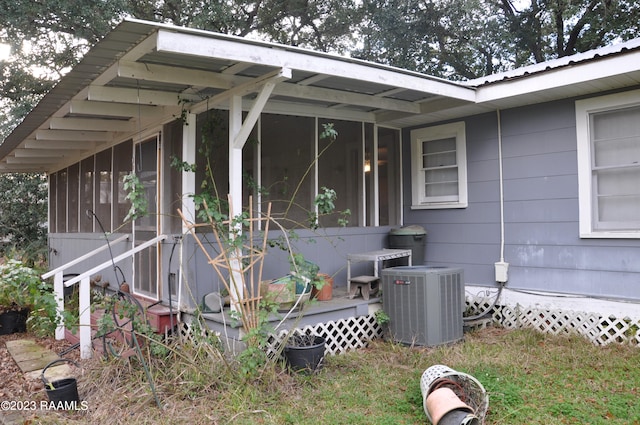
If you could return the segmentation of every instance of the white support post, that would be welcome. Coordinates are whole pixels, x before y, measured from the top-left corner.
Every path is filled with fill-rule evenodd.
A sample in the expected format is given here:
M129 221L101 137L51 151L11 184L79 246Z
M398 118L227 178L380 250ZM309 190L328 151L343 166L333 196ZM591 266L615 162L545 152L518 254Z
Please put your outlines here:
M54 294L56 301L57 306L56 309L56 314L60 325L56 328L55 333L55 340L63 340L65 337L65 329L62 314L64 310L64 294L63 275L63 271L61 270L54 274Z
M242 213L242 150L243 142L238 148L236 145L236 137L240 133L242 126L242 96L232 96L230 100L229 121L229 178L230 210L236 216ZM239 248L235 254L231 258L231 287L232 293L229 295L235 300L240 300L244 298L244 280L241 272L242 266L239 260L242 254ZM237 229L230 229L230 237L238 237L239 233ZM234 302L231 304L232 309L235 310Z
M92 354L91 329L90 293L90 277L88 276L80 280L79 295L79 333L80 353L81 359L87 359L91 358Z
M188 113L186 116L186 120L183 125L182 152L183 161L192 164L196 164L196 114ZM186 172L182 171L182 190L183 194L196 194L196 178L194 172ZM181 209L184 215L196 222L195 217L195 208L193 196L182 196L182 205ZM185 223L183 223L182 233L187 232L187 228Z

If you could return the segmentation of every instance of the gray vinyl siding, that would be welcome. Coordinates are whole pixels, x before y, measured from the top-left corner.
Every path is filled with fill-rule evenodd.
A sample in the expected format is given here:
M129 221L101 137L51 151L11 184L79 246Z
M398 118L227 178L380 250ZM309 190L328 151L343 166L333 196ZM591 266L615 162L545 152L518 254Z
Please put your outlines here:
M580 239L579 234L577 159L574 99L501 111L504 190L505 240L505 261L510 262L508 287L514 289L548 291L607 298L640 299L640 241L635 239ZM494 263L500 260L500 219L497 123L496 112L466 118L468 189L469 206L465 209L411 210L410 130L404 133L404 203L405 224L420 224L427 230L427 264L464 267L466 284L494 285Z
M334 284L337 288L346 286L346 259L348 253L358 253L381 249L385 246L390 227L348 227L344 228L336 228L320 229L316 232L302 229L296 232L299 238L293 242L296 252L303 254L306 259L317 264L321 273L326 273L334 277ZM182 304L188 308L192 308L201 301L203 296L214 291L220 291L224 286L203 253L190 236L184 240L186 262L183 291ZM281 277L289 273L290 269L287 253L277 248L268 248L265 258L262 280L268 280ZM372 274L372 263L356 263L352 268L353 274ZM213 235L208 235L207 240L214 240Z

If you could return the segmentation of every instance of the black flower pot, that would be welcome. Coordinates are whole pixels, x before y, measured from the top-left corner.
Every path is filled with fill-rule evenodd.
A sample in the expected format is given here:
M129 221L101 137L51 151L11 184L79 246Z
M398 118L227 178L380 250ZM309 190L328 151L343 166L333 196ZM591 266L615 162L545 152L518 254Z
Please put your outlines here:
M303 338L304 344L299 337L295 336L285 345L284 352L284 357L291 370L297 372L310 374L316 372L322 368L324 361L326 340L321 336L309 337L307 336Z
M24 332L26 331L26 323L29 312L28 308L22 310L14 311L14 310L5 312L0 315L0 335L4 335L8 334Z

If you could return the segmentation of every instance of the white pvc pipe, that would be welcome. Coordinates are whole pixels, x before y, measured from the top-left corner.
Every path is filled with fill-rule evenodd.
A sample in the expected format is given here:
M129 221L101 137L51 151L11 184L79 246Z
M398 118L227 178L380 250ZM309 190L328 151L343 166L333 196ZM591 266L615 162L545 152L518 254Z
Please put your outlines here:
M503 170L503 164L501 124L501 119L500 110L496 109L497 117L498 145L499 176L500 206L500 230L501 234L500 239L501 243L500 248L500 262L504 262L505 237L504 210L504 193Z

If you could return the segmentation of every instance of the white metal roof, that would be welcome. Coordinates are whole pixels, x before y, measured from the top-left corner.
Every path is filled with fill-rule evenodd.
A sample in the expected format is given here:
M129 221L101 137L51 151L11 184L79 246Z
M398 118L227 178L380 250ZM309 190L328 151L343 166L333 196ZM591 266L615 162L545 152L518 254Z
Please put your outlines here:
M78 65L62 78L0 146L0 171L54 171L77 161L92 152L135 136L154 126L180 115L182 108L197 112L213 106L226 107L227 94L242 92L247 110L255 99L259 82L272 77L278 81L264 109L268 112L317 115L335 119L361 120L396 127L406 127L455 118L485 111L640 84L640 43L629 44L623 49L615 49L603 57L593 54L582 57L578 61L526 74L522 72L463 83L456 83L414 72L340 56L209 32L137 20L125 20L89 51ZM616 60L616 66L601 64L605 60Z

